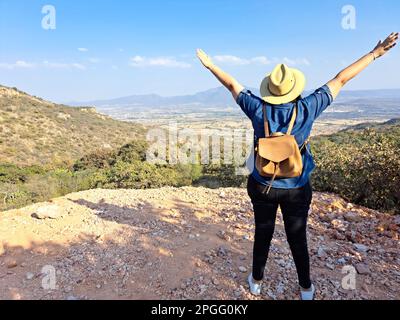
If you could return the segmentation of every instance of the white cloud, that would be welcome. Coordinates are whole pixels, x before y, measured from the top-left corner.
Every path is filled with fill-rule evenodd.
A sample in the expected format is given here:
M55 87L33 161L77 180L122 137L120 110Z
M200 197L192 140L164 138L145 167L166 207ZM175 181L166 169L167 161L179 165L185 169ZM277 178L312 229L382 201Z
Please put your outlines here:
M45 61L43 62L43 66L54 69L71 69L86 70L86 66L83 65L79 63L62 63Z
M83 65L78 63L73 63L71 64L70 64L72 68L75 68L81 70L86 70L86 66Z
M266 57L264 56L259 56L247 59L248 58L243 58L231 55L218 55L213 57L215 61L220 63L232 65L239 66L254 64L264 65L268 65L272 63L273 62Z
M89 49L81 47L81 48L76 49L81 52L88 52L89 50Z
M19 68L25 68L23 69L34 68L36 65L34 63L30 63L22 60L19 60L14 63L0 63L0 68L3 69L10 69L8 70Z
M38 68L42 67L54 69L71 69L86 70L86 66L82 64L74 62L70 63L64 63L54 62L44 61L41 63L35 63L27 62L23 60L19 60L14 63L0 63L0 69L6 69L10 70L17 69L27 69Z
M97 58L90 58L87 60L91 63L96 64L101 62L101 59Z
M25 61L19 60L20 61L16 61L15 66L15 67L20 68L33 68L35 65L33 63L29 63Z
M229 64L234 65L246 65L250 64L250 60L241 58L236 56L230 55L218 55L213 57L213 59L217 62Z
M272 63L273 62L266 57L264 56L258 56L260 57L255 57L250 60L254 63L257 63L263 65L268 65Z
M191 65L185 62L176 60L175 58L161 57L151 57L135 56L130 59L130 66L135 67L159 67L180 68L187 68L191 67Z
M306 65L309 66L311 65L311 63L307 58L304 58L300 59L300 64Z
M311 64L308 59L304 58L291 59L286 57L285 57L282 59L283 63L287 64L291 66L295 66L302 65L309 66Z
M242 58L237 56L229 55L218 55L213 57L214 61L225 64L237 66L252 65L269 65L275 63L285 63L292 66L300 65L304 65L308 66L311 63L305 58L301 58L291 59L287 57L270 59L265 56L258 56L250 58Z

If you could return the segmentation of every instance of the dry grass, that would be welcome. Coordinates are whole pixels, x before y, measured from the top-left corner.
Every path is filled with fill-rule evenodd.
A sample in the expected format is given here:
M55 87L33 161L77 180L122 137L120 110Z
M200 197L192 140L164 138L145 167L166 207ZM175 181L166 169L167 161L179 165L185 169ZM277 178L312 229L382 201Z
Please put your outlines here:
M29 95L15 89L0 86L0 162L13 163L19 165L46 164L63 162L77 159L86 154L100 149L111 149L133 140L144 133L144 126L136 124L117 121L98 113L92 108L80 108L54 104Z

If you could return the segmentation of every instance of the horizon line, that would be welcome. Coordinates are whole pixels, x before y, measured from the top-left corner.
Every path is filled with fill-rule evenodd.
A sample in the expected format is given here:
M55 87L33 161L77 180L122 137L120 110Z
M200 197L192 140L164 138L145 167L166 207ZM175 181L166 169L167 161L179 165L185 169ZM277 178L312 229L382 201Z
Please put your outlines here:
M220 86L214 87L207 89L186 94L174 95L162 95L152 92L153 93L137 94L133 94L125 95L111 98L107 98L84 100L77 100L61 101L57 102L53 99L49 100L41 96L24 91L15 86L9 86L0 84L0 86L11 89L17 88L16 89L31 96L38 97L44 100L52 102L58 104L62 104L64 105L85 103L95 101L106 101L137 96L157 96L161 98L170 98L188 96L193 96L197 94L219 89L224 89L224 86ZM398 88L391 88L369 89L352 89L342 90L341 93L352 92L365 92L388 91L400 91L400 87ZM245 89L251 89L249 90L256 89L257 91L260 89L250 86L244 86ZM305 90L302 92L312 92L315 90ZM226 89L228 94L229 94L228 90Z
M111 98L92 99L88 100L81 100L69 101L69 103L81 103L95 101L102 101L113 100L137 96L157 96L163 98L170 98L187 96L191 96L213 90L224 88L224 86L217 86L219 87L214 87L207 89L191 93L174 95L163 95L153 92L141 94L131 94L119 96ZM400 91L400 87L398 88L389 88L367 89L347 89L341 90L341 93L350 92L362 92L385 91ZM244 86L245 89L253 89L260 90L251 86ZM309 89L302 92L312 92L318 89ZM226 89L228 94L230 92Z

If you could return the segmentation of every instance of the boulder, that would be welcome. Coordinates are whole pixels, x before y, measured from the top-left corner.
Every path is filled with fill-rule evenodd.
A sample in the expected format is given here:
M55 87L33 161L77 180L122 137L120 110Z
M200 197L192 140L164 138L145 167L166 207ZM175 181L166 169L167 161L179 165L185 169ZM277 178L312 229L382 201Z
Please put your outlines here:
M370 270L367 264L363 263L359 263L355 265L355 267L357 271L360 275L363 275L370 274Z
M62 215L62 208L55 204L46 204L36 209L34 213L32 215L33 218L40 219L57 219L61 217Z
M349 222L360 222L362 221L362 217L358 214L354 212L348 212L344 214L344 219Z
M368 251L368 247L362 244L355 243L354 245L353 245L355 249L359 252L366 253Z

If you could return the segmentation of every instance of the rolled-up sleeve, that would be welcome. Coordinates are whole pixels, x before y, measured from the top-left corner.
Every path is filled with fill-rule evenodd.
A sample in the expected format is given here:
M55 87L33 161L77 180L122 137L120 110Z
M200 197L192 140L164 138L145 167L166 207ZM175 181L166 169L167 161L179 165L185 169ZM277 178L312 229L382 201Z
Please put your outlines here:
M238 96L236 101L248 118L253 119L254 116L257 110L262 106L263 102L260 98L254 95L250 90L244 89Z
M326 85L318 89L313 93L308 96L304 99L309 109L310 113L314 118L314 120L318 118L332 103L333 102L333 98L330 90L328 86Z

